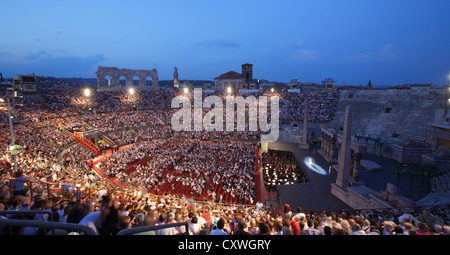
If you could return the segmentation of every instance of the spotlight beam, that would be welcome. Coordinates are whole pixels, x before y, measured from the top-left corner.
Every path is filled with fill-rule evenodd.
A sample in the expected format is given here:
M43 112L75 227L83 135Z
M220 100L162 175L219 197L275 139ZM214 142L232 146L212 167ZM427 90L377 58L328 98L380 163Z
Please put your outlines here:
M327 171L317 164L315 162L313 158L311 157L305 157L303 162L309 169L317 173L322 175L326 175L328 174Z

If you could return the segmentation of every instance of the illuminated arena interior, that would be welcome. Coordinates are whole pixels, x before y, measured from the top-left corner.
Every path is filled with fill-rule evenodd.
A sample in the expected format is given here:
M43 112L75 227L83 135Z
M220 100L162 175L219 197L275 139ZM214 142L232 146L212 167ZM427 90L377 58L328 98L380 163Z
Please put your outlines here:
M78 224L82 219L67 219L59 205L74 208L81 202L90 206L82 214L98 211L107 206L120 211L120 227L108 230L105 226L94 228L96 234L117 234L120 230L145 225L141 218L155 211L177 217L177 223L200 218L207 220L224 217L230 222L236 217L245 218L248 223L248 232L256 231L256 223L270 225L272 233L280 231L278 221L286 227L285 219L292 219L302 214L296 209L301 207L310 220L331 220L331 213L335 216L344 211L360 210L367 218L379 216L371 207L357 207L330 193L330 185L336 182L345 105L354 105L352 141L365 150L361 154L351 145L352 174L349 190L357 192L363 188L386 192L386 185L391 182L398 186L398 196L413 198L417 206L429 206L418 201L428 195L448 192L448 173L441 169L425 179L428 184L419 190L408 191L408 177L392 174L396 167L417 165L422 162L409 162L406 153L419 153L446 167L447 153L436 154L440 145L445 145L444 139L435 140L424 129L425 123L432 123L442 104L436 103L443 95L441 90L428 88L423 100L416 99L414 107L404 108L408 99L398 100L407 92L414 98L422 92L381 90L377 92L360 90L341 90L334 88L304 88L294 91L283 89L273 90L269 89L248 93L232 92L236 95L277 95L280 99L280 140L268 145L261 145L259 131L172 131L171 116L177 110L170 108L172 98L187 92L176 89L101 91L79 89L72 91L42 91L17 97L14 108L4 100L2 107L1 130L2 162L1 166L3 211L12 206L23 207L32 202L35 209L47 208L60 213L51 215ZM448 223L448 202L435 199L432 211L443 227ZM309 149L299 149L298 144L302 135L303 108L308 108L308 137ZM403 120L404 133L395 118L417 108L432 113ZM390 114L382 102L376 102L364 109L357 97L383 98L389 101ZM387 200L382 202L384 213L399 216L403 214L402 208ZM379 114L368 117L366 113L376 106L381 109ZM376 197L363 192L366 200L380 200L381 195ZM414 134L416 127L418 143L412 143L409 134ZM375 163L383 170L370 170L370 163ZM20 145L13 156L10 144ZM23 173L22 185L13 184ZM324 144L328 132L333 143ZM213 92L223 99L227 93ZM328 210L330 219L319 213ZM372 120L369 124L368 118L377 119L380 127ZM434 140L435 147L424 144ZM414 207L415 212L421 214L421 209ZM158 225L156 220L146 226ZM285 217L289 210L293 218ZM192 230L191 234L199 234L199 230ZM358 169L357 182L353 179ZM12 144L11 129L15 137ZM403 153L403 159L399 159L399 153Z

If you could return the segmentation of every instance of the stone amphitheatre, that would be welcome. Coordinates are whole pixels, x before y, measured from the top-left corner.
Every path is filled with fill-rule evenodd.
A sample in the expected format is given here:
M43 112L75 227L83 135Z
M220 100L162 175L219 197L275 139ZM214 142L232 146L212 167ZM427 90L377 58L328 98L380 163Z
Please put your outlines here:
M383 203L388 199L379 194L385 194L390 189L396 189L396 194L399 195L398 187L389 186L393 184L398 185L393 171L400 168L429 163L438 167L444 174L433 177L427 191L421 191L413 195L418 205L448 204L450 198L448 188L450 162L448 146L450 126L448 121L449 115L444 116L444 108L446 97L445 88L434 88L430 86L418 87L408 87L385 89L375 89L357 88L339 89L339 98L335 106L333 119L327 123L308 123L310 137L312 141L332 141L332 146L328 145L328 153L320 153L324 150L323 145L317 150L324 160L323 165L337 170L340 141L344 126L345 107L350 106L352 111L351 118L352 161L358 156L359 165L354 164L351 168L357 167L359 171L358 181L346 191L341 192L340 199L354 208L362 208L375 206L376 201ZM282 127L280 141L287 142L294 140L301 141L302 123L287 123ZM294 203L295 198L288 194L302 192L306 195L311 196L311 187L307 188L296 187L291 190L286 187L281 187L281 199L285 198L284 202ZM406 181L410 178L403 176L399 185L404 196L407 196L409 186ZM325 189L329 182L333 183L335 179L332 169L330 180L325 181ZM297 204L310 203L314 206L314 199L305 199ZM418 191L420 177L416 177L414 186ZM357 155L354 148L358 148L363 151ZM423 192L430 192L426 197ZM275 148L281 148L279 143ZM333 159L329 158L332 152ZM388 203L390 207L394 203ZM385 198L380 201L380 197Z
M139 186L137 190L158 195L173 194L194 197L201 200L217 195L211 199L232 203L254 204L259 201L267 206L289 204L293 207L300 206L313 210L336 210L346 208L361 209L411 207L418 205L448 205L450 116L446 110L447 88L440 88L429 85L409 85L385 88L307 85L294 88L276 88L270 85L257 87L248 64L243 64L243 73L249 73L246 77L234 71L233 77L222 75L216 80L223 85L215 90L205 89L203 96L212 95L223 97L239 95L272 96L280 97L280 121L279 136L276 142L262 142L260 132L224 132L199 130L174 131L171 117L177 109L171 109L171 100L178 95L189 96L196 86L184 81L179 81L176 67L174 74L174 84L161 86L156 69L148 70L120 69L116 67L97 67L97 90L85 94L75 91L58 91L56 97L46 91L26 96L25 117L16 124L20 137L29 137L29 123L33 129L55 137L56 141L28 139L43 147L55 148L59 162L68 163L63 158L75 158L88 163L81 166L88 171L92 166L102 176L110 177L117 184ZM260 164L275 151L286 154L272 157L273 162L294 160L286 165L289 173L275 173L272 177L265 174L277 167ZM23 138L19 140L27 148L28 143ZM228 90L232 84L238 84L234 89ZM131 87L134 93L127 93ZM8 132L5 124L4 135Z

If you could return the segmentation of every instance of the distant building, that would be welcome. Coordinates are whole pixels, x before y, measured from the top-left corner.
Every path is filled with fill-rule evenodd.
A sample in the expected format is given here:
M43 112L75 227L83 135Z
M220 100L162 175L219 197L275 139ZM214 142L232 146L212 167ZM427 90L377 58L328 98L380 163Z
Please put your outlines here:
M71 85L63 84L59 84L53 87L54 92L55 91L59 91L72 92L79 90L79 87L78 90L75 86Z
M253 64L246 63L241 65L242 69L242 74L234 71L230 71L226 73L222 74L214 79L215 85L215 91L223 91L229 88L233 89L233 91L237 91L243 89L252 89L257 88L256 83L253 79Z
M333 78L327 78L323 81L322 82L322 86L324 86L326 88L330 88L330 89L334 88L334 84L335 82Z
M242 75L244 80L244 84L250 84L253 80L253 64L249 64L248 63L241 65L242 69Z
M407 84L399 85L388 87L388 89L427 89L432 88L432 83L428 83L424 84Z
M25 93L33 93L37 92L37 79L35 75L14 75L12 81L13 87L14 85L15 90Z
M289 82L289 87L292 89L298 89L299 87L300 82L299 79L291 79L290 84Z
M205 90L211 90L212 89L212 85L211 82L204 82L203 87Z

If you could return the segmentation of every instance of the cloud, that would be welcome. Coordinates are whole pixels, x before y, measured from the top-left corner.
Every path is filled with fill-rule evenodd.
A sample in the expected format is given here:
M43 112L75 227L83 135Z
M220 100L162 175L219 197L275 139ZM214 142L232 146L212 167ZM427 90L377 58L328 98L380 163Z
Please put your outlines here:
M54 54L57 53L63 53L66 51L63 49L61 50L53 50L49 52L49 51L42 50L36 53L33 53L23 57L25 58L23 59L29 60L33 60L48 59L55 58Z
M61 36L65 34L65 32L61 31L57 31L52 34L56 36Z
M88 56L54 56L54 53L63 53L65 50L56 50L51 52L43 50L38 52L30 54L24 57L25 62L17 63L13 63L6 61L0 61L0 69L9 75L34 73L37 75L45 75L61 77L95 77L95 72L99 63L105 60L105 55L99 54Z
M358 63L365 62L369 62L373 60L374 54L374 53L370 51L371 52L367 52L359 53L353 56L346 56L345 55L344 60L353 61Z
M393 44L387 44L379 51L377 56L380 60L384 60L388 61L395 60L397 59L399 55L399 51L395 49Z
M352 61L358 63L364 63L376 61L386 62L398 60L400 52L396 50L393 44L386 44L384 47L379 50L375 50L364 52L359 53L355 55L350 56L346 56L345 55L344 60Z
M297 50L290 55L290 58L298 61L313 60L317 58L319 54L318 53L316 50L308 49L304 49L302 50Z
M10 57L15 55L11 52L0 52L0 57Z
M34 53L24 57L24 59L29 60L36 60L44 58L50 58L51 56L52 55L48 52L44 50L42 50L36 53Z
M240 44L236 42L232 41L222 40L207 40L195 43L194 42L194 47L197 48L233 48L240 47Z

